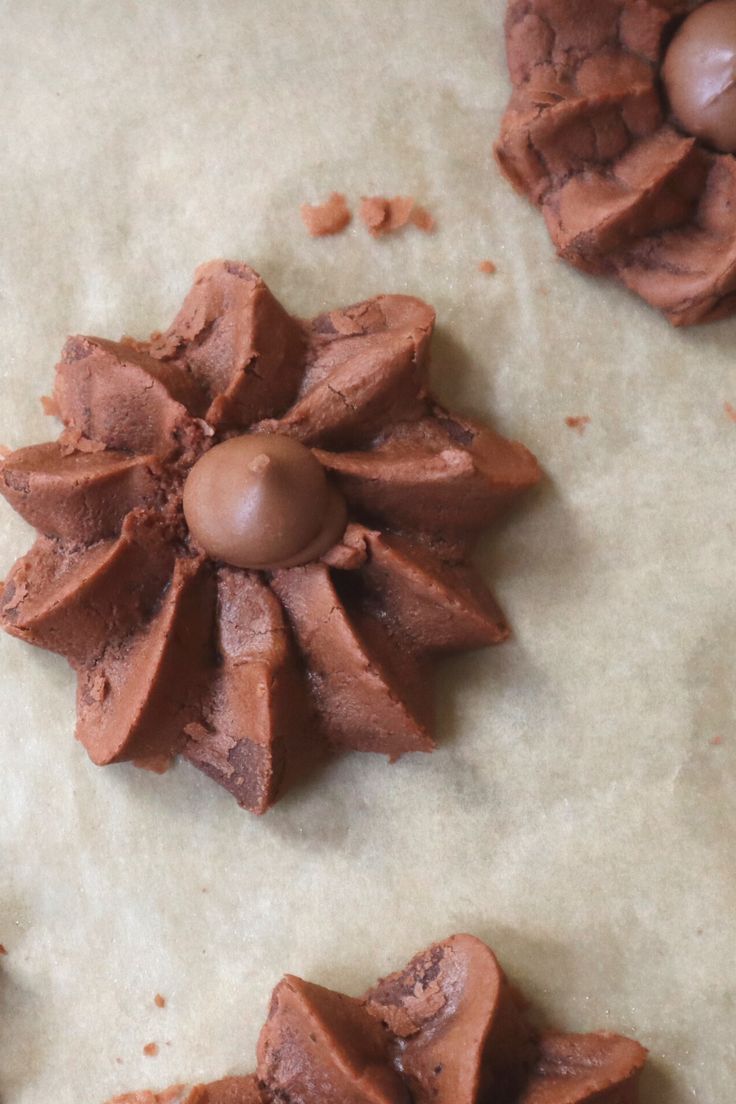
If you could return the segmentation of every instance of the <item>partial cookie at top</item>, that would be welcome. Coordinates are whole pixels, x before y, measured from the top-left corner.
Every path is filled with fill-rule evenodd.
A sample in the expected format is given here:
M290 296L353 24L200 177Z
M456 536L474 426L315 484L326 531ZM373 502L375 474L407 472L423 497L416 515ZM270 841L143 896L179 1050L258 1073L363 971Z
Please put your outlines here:
M660 311L675 325L690 325L731 314L736 308L736 158L716 151L687 130L672 111L661 82L669 41L691 9L710 7L681 0L601 0L593 5L576 0L510 0L506 20L507 58L513 89L496 146L497 162L513 186L540 209L559 255L590 274L613 276Z

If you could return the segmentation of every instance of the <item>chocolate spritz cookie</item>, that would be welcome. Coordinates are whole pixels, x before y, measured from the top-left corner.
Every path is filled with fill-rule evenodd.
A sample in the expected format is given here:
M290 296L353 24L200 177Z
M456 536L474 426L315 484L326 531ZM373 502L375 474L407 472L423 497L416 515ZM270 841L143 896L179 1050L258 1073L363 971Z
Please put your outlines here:
M288 315L257 274L243 263L215 262L203 266L171 328L145 342L72 336L57 367L53 406L65 427L58 441L21 449L3 460L0 491L39 534L33 549L14 566L0 597L0 617L7 632L65 656L78 674L78 736L97 765L127 760L158 770L179 753L233 793L243 807L260 814L325 749L379 752L393 760L407 752L432 750L431 667L437 656L501 642L508 632L504 617L467 558L479 533L540 476L536 460L523 446L442 408L427 388L428 351L436 315L430 306L410 296L383 296L303 322Z
M500 166L515 187L541 209L559 255L585 272L614 276L679 326L698 323L734 313L736 304L736 0L594 0L510 0L506 24L507 60L514 89L495 149Z
M536 1031L527 1018L527 1004L510 984L492 951L472 935L456 935L416 955L404 969L380 981L361 998L355 999L288 975L273 991L268 1017L257 1046L257 1073L189 1088L180 1085L160 1094L144 1092L118 1097L112 1104L407 1104L636 1104L638 1079L648 1052L634 1040L607 1032L580 1034Z

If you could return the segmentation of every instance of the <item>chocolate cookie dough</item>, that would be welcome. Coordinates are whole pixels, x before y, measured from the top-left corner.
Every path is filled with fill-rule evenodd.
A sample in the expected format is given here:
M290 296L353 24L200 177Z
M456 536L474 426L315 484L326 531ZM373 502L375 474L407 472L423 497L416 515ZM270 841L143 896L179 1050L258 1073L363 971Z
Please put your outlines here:
M648 1052L634 1040L606 1032L579 1035L536 1031L526 1016L526 1003L509 983L492 951L472 935L456 935L421 952L402 970L382 980L358 1000L289 975L273 991L268 1018L258 1041L256 1074L187 1089L179 1087L164 1094L132 1094L118 1098L110 1104L270 1104L280 1100L292 1104L490 1104L636 1104L638 1080Z
M676 325L688 325L730 315L736 307L736 139L734 78L736 74L736 17L734 0L595 0L510 0L506 22L507 57L514 90L503 120L495 152L501 169L515 187L541 209L559 255L587 273L612 276L660 310Z
M408 296L383 296L303 322L288 315L252 268L219 260L204 266L171 328L145 342L70 337L57 370L53 406L66 426L59 441L18 450L0 465L0 492L38 532L36 544L12 569L0 596L2 626L21 639L64 655L78 674L78 736L97 765L129 760L158 771L180 753L256 813L265 812L289 783L329 750L370 750L394 759L410 751L432 751L431 667L440 655L503 641L508 632L504 617L467 558L478 535L540 475L536 461L524 447L443 408L427 388L427 363L435 316L431 306Z

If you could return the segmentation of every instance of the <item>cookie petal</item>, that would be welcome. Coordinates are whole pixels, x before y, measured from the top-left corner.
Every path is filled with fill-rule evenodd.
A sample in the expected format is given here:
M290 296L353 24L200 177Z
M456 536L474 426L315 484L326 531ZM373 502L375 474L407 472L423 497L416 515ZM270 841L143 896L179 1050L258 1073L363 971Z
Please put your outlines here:
M82 671L79 678L77 738L84 744L92 760L99 765L133 759L143 761L173 755L185 741L184 727L195 717L206 675L213 663L212 638L214 611L214 586L210 574L201 562L189 559L177 561L172 581L155 616L146 625L120 644L111 646L96 664Z
M414 1104L474 1104L481 1100L513 1100L532 1054L530 1036L501 967L490 949L472 935L457 935L415 956L405 969L380 981L364 998L366 1009L394 1035L393 1059L407 1081Z
M111 640L122 638L147 616L169 578L175 560L169 534L157 515L137 510L127 516L119 539L101 542L84 550L71 549L42 536L25 557L18 561L5 584L0 601L3 628L34 645L63 654L74 667L92 663L99 657Z
M232 793L241 806L255 813L264 813L280 797L288 766L294 774L306 768L309 753L316 750L307 715L305 686L298 672L280 602L255 573L221 568L218 574L218 640L219 661L207 694L203 712L204 723L187 726L188 740L183 750L184 757Z
M364 452L333 453L318 449L316 454L325 467L335 475L338 485L356 512L395 529L412 530L468 541L490 522L520 494L538 482L542 474L536 460L526 448L468 420L440 413L439 418L402 426L375 448Z
M285 607L308 671L313 700L326 738L334 747L383 753L394 759L407 752L433 750L434 744L428 730L426 693L421 690L420 668L411 656L395 648L376 619L356 612L350 615L334 587L328 568L320 563L277 573L271 585Z
M354 526L348 539L362 543L368 554L360 573L369 602L369 607L389 629L399 646L408 646L424 653L446 653L471 649L499 643L508 638L509 630L502 613L480 577L470 566L447 564L417 544Z
M163 365L132 344L118 343L91 337L72 337L66 342L57 371L54 395L63 422L93 441L102 442L109 448L162 456L184 449L203 435L195 417L203 412L203 394L194 380L186 371L174 366Z
M295 398L302 379L305 339L303 328L282 308L259 275L246 264L228 261L214 261L199 267L194 284L173 324L165 333L152 338L150 352L156 359L185 364L206 390L210 403L206 418L214 426L246 427L259 420L280 415Z
M158 495L160 474L154 457L138 457L114 451L71 452L57 441L17 450L4 460L0 469L0 492L22 517L44 535L84 544L90 544L119 532L124 518L133 508L153 505Z
M273 992L268 1018L258 1041L258 1076L276 1099L307 1104L409 1104L406 1091L399 1076L389 1066L387 1041L381 1028L366 1012L359 1001L292 976L286 975Z
M549 1033L541 1037L537 1062L518 1104L621 1104L635 1104L637 1097L637 1084L647 1056L646 1049L633 1040L610 1033L575 1035Z

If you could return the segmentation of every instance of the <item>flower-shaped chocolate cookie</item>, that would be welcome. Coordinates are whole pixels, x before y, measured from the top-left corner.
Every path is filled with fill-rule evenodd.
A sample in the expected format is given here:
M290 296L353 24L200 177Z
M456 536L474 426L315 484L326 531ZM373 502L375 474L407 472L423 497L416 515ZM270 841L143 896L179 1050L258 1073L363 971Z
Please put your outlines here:
M537 1033L523 1014L527 1005L509 983L494 953L475 937L461 933L436 944L415 956L403 970L381 980L359 1000L288 975L275 988L257 1047L258 1063L256 1075L228 1079L188 1089L180 1085L162 1094L136 1093L117 1098L108 1104L268 1104L275 1101L308 1104L497 1104L635 1104L648 1051L634 1040L607 1032L585 1034Z
M588 273L612 275L680 326L730 315L736 308L736 145L734 74L736 70L736 3L732 0L594 0L510 0L506 24L507 54L514 90L495 150L501 167L514 186L541 209L559 255Z
M508 631L497 606L466 558L474 540L505 506L540 477L536 461L524 447L442 409L426 390L426 363L435 312L414 297L385 296L302 323L285 312L256 273L242 263L214 262L204 266L171 328L146 343L79 337L68 339L57 372L53 402L66 427L59 441L18 450L1 465L0 491L39 532L37 543L13 568L0 599L1 622L10 633L65 656L78 673L78 737L98 765L127 760L158 769L179 752L233 793L241 805L255 812L265 812L292 777L326 749L382 752L390 758L433 748L428 670L435 656L502 641Z

